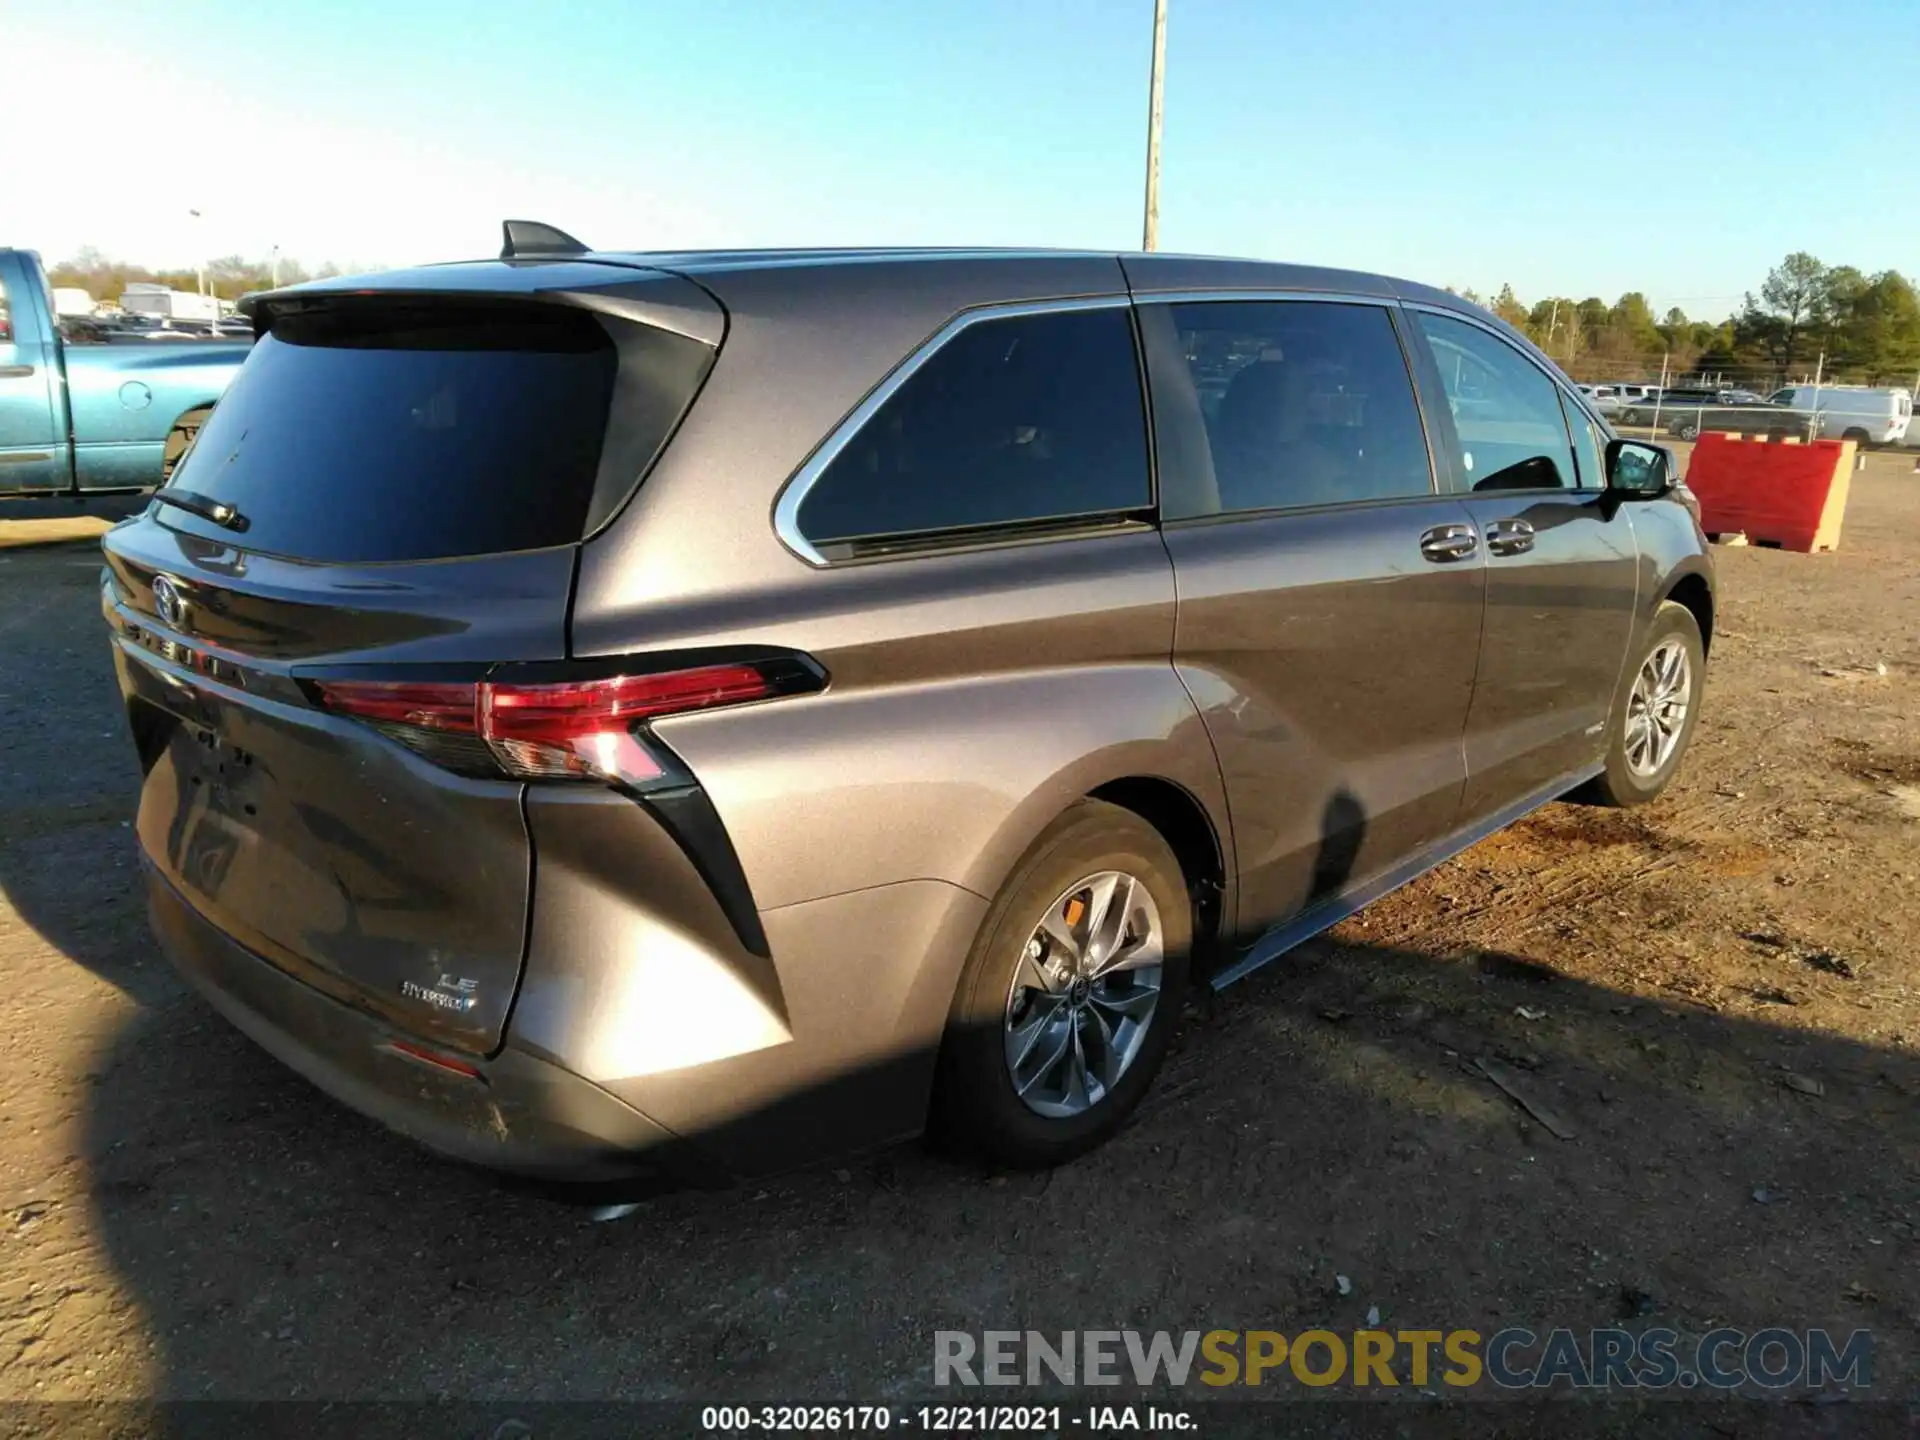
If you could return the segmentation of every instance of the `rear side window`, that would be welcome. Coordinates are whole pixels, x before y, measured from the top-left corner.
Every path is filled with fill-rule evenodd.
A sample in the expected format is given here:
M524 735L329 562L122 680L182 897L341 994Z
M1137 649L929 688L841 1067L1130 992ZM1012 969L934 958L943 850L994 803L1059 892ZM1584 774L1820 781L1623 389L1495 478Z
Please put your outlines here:
M163 523L254 550L332 563L418 561L548 547L580 540L592 500L618 362L613 338L591 314L565 307L521 302L383 301L340 302L273 319L172 480L173 489L236 506L247 527L236 534L172 506L160 512Z
M1416 312L1419 326L1431 350L1448 403L1456 439L1455 463L1462 483L1474 492L1571 488L1576 485L1576 471L1558 386L1539 368L1503 340L1467 322L1425 312Z
M1220 513L1418 497L1433 493L1429 457L1408 368L1388 314L1380 307L1314 302L1233 301L1173 305L1174 326L1205 429ZM1198 497L1200 514L1213 508L1204 493Z
M960 330L908 376L822 470L797 508L801 536L830 558L845 558L879 541L1057 522L1146 509L1152 504L1143 404L1132 327L1125 306L983 319Z

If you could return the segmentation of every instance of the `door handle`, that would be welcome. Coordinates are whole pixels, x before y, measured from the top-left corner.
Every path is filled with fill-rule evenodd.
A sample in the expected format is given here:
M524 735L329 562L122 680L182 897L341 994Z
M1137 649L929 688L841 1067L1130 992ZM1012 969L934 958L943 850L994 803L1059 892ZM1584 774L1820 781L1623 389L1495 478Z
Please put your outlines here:
M1533 548L1535 533L1534 527L1523 519L1509 519L1491 522L1487 528L1487 540L1489 551L1496 555L1509 555L1527 552Z
M1479 538L1471 525L1454 523L1435 526L1424 532L1420 538L1420 549L1424 558L1435 563L1446 563L1466 558L1476 551Z
M31 377L35 372L35 367L31 365L6 365L0 367L0 379Z

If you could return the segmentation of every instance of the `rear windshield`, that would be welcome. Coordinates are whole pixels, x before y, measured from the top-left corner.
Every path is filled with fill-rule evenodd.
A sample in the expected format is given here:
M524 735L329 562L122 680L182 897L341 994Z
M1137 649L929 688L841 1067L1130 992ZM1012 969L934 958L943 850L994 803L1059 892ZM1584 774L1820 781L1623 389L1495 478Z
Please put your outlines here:
M257 551L336 563L424 560L541 548L580 540L591 502L616 370L614 343L591 314L563 307L520 302L441 304L379 300L275 317L171 481L171 489L236 507L246 526L236 532L169 505L156 512L163 523Z

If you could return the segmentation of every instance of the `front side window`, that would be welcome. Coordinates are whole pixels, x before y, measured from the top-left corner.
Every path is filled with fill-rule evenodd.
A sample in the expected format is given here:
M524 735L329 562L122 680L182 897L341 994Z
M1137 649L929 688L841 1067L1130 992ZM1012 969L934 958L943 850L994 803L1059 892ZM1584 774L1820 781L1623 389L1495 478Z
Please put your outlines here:
M1512 346L1476 326L1444 316L1417 311L1418 323L1436 364L1452 416L1456 440L1455 469L1463 486L1475 492L1572 488L1577 474L1558 385Z
M1602 456L1604 452L1604 443L1598 428L1584 409L1564 395L1562 399L1567 425L1573 439L1577 469L1576 484L1583 489L1605 489Z
M909 376L821 471L797 508L797 527L807 541L833 559L878 541L1071 521L1149 509L1152 503L1144 411L1131 320L1126 306L983 319L960 330Z
M1381 307L1308 301L1222 301L1172 305L1174 327L1203 424L1221 513L1420 497L1433 493L1430 460L1407 365L1389 315Z

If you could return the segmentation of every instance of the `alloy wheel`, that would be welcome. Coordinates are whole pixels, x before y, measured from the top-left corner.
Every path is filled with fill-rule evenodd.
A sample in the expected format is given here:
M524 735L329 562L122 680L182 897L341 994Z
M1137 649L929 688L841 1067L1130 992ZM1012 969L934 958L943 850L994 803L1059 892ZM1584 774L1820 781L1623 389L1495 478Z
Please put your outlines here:
M1642 780L1653 779L1665 769L1676 752L1690 706L1692 687L1692 666L1685 646L1678 637L1669 637L1656 646L1643 663L1630 694L1625 723L1625 756L1629 769Z
M1121 871L1103 871L1076 882L1054 900L1034 928L1014 972L1005 1008L1004 1039L1007 1069L1017 1095L1032 1112L1051 1118L1070 1118L1086 1112L1110 1094L1137 1057L1159 1004L1165 937L1158 907L1144 882Z

